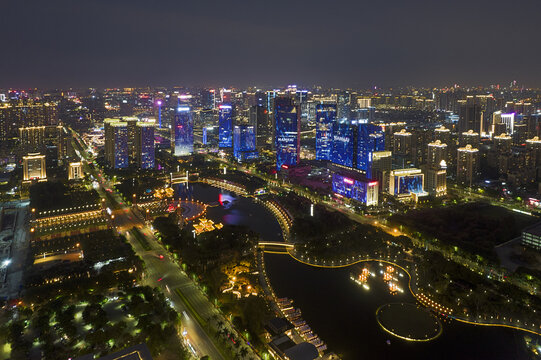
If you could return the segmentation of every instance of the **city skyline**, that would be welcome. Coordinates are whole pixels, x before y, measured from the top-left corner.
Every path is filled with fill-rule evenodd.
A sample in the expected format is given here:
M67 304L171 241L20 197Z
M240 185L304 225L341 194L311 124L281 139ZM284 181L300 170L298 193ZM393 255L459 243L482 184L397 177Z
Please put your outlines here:
M77 360L137 357L142 360L227 360L488 359L541 360L541 82L538 19L541 0L526 0L515 3L493 0L441 2L430 0L399 1L317 0L234 1L122 0L111 1L29 0L0 4L1 61L0 74L0 360Z

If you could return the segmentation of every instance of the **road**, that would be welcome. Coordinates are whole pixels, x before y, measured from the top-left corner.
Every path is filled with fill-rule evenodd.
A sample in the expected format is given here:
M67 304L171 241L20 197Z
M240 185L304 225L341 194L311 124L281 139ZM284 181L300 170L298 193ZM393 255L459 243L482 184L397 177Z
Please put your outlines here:
M24 270L25 272L26 259L29 248L30 237L29 232L29 219L30 215L28 209L29 205L29 201L15 201L17 202L5 203L4 206L14 207L16 210L16 222L13 231L13 237L11 249L11 262L7 269L6 285L0 290L0 299L10 299L17 298L20 294L22 287Z
M145 264L145 273L143 283L147 285L160 287L175 309L180 314L188 314L188 318L183 315L182 324L187 332L187 336L194 342L198 357L208 355L212 359L225 359L196 319L207 319L214 315L219 315L218 311L207 299L202 292L184 272L173 259L169 257L167 252L154 236L148 227L116 193L107 190L112 188L112 184L93 166L85 165L85 172L91 174L97 179L101 179L98 192L104 201L105 205L114 210L113 226L121 233L125 234L137 255L141 257ZM134 227L138 227L150 246L150 250L145 250L141 244L128 230ZM179 297L177 288L185 299ZM186 305L185 300L191 305ZM165 255L161 259L159 255Z

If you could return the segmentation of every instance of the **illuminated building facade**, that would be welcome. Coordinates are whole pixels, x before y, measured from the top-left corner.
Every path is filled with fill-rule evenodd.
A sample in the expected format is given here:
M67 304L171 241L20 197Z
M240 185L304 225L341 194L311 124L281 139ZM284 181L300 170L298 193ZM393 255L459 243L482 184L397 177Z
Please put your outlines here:
M380 126L369 124L358 124L358 149L356 153L357 161L357 168L365 173L367 178L371 179L374 177L373 170L373 153L383 151L385 150L385 138L383 130Z
M155 155L154 132L154 123L138 123L136 127L135 145L136 153L136 158L137 166L142 169L153 169L155 166Z
M428 154L427 161L428 165L435 168L439 166L443 160L447 164L447 144L443 143L439 140L434 141L428 144Z
M336 104L316 104L316 160L331 160L332 141L333 143L332 134L332 127L336 120Z
M83 170L81 162L71 162L69 164L68 179L71 180L75 180L82 179L84 176Z
M475 148L479 147L480 141L480 137L479 133L472 131L474 130L469 130L469 131L461 133L460 140L460 145L463 146L470 145Z
M234 142L234 156L238 162L242 162L248 160L256 159L258 157L258 153L256 150L256 140L255 127L252 125L235 125L233 134Z
M479 150L475 148L468 144L464 147L458 149L457 160L457 183L464 185L471 187L477 180L478 175L479 155Z
M26 156L23 156L23 182L29 182L33 180L43 181L47 181L46 170L46 165L45 156L38 153L31 153Z
M105 143L105 157L110 167L116 169L120 169L127 168L129 165L128 133L127 123L116 119L107 119L104 121Z
M223 104L219 106L219 148L232 148L232 106L228 104Z
M58 123L58 108L56 104L52 103L42 103L29 100L25 102L21 102L0 104L0 140L5 140L11 137L17 136L17 130L22 127L31 127L57 125Z
M404 197L419 196L424 194L424 175L420 169L415 169L400 169L391 171L390 175L389 188L389 193L394 196L400 197Z
M185 156L193 154L193 120L190 107L185 105L178 105L175 113L173 126L171 130L171 138L172 152L174 156Z
M349 92L345 91L338 94L337 95L337 119L340 121L346 121L350 120L351 106L351 95Z
M276 161L276 166L278 170L292 166L298 165L300 158L300 116L298 108L290 97L277 97L275 100L275 133Z
M216 96L215 91L214 89L211 89L207 90L203 90L201 93L201 105L203 109L215 109L216 101Z
M332 182L333 192L339 196L358 201L368 206L376 206L378 203L378 182L376 181L357 179L351 176L345 176L335 172L332 176Z
M425 189L428 194L433 195L437 197L446 195L446 178L447 174L446 167L442 166L438 167L433 167L431 166L425 165L421 167L425 178ZM445 165L444 161L441 165Z
M379 192L388 192L389 184L389 175L392 168L392 151L377 151L372 153L372 157L371 176L372 179L377 179L379 186Z
M334 122L332 130L333 136L332 134L333 142L332 140L331 162L338 165L353 168L357 168L358 131L358 127L346 121L343 122Z

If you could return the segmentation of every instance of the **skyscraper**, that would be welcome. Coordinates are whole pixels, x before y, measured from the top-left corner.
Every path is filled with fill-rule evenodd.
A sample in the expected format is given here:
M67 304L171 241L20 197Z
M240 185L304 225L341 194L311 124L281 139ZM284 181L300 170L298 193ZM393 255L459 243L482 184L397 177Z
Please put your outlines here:
M300 159L300 116L298 107L294 105L292 98L284 96L275 98L275 126L276 166L279 171L283 167L296 166Z
M332 127L336 119L336 105L332 104L316 104L316 160L331 160L332 138Z
M458 132L461 133L471 130L475 132L480 133L482 129L482 109L481 105L474 96L468 96L467 100L460 100L459 116L458 125Z
M272 139L272 128L268 112L265 107L263 98L262 105L258 104L254 105L250 107L249 123L252 125L255 125L256 139L256 147L264 147L270 144ZM259 104L261 102L259 97L256 99Z
M340 121L338 122L334 122L332 126L332 141L331 162L338 165L353 168L357 168L357 163L358 159L357 157L359 141L357 141L359 133L358 127L349 123L348 121Z
M258 154L256 150L256 140L255 127L252 125L236 125L233 132L234 144L234 156L237 161L241 162L257 158Z
M427 162L430 167L435 168L439 167L443 160L446 165L447 161L447 144L442 143L439 139L433 142L428 144L428 155Z
M383 130L381 127L373 124L358 124L358 131L359 132L358 139L357 164L357 168L365 173L366 177L372 179L374 175L372 171L373 157L373 152L385 151L385 138Z
M174 156L185 156L193 154L193 120L191 110L189 106L179 105L176 110L174 118L174 121L171 133L171 143Z
M350 116L351 108L351 96L349 92L345 91L338 94L337 95L337 119L341 121L345 120L349 120Z
M129 164L128 137L128 132L127 123L116 119L107 119L104 121L105 143L105 158L111 168L118 169L127 168Z
M154 134L154 124L150 123L138 123L136 129L135 147L136 151L136 156L137 166L142 169L153 169L155 165L155 157Z
M476 148L474 148L469 144L464 147L458 149L457 160L457 182L470 187L474 184L477 179L478 171L479 160L478 158L479 154L479 150Z
M379 184L379 192L388 192L389 186L389 175L392 169L392 151L377 151L372 153L371 178L376 179Z
M232 148L232 106L228 104L223 104L219 106L219 148Z
M401 168L405 168L409 166L413 161L413 156L412 152L413 148L412 139L412 133L408 132L403 128L400 132L394 133L393 138L394 142L393 147L393 155L397 163L397 167Z
M137 117L122 117L122 121L127 123L128 138L127 143L128 141L128 148L129 158L130 164L134 164L136 161L136 149L135 142L137 130L136 127L139 120Z
M215 91L214 89L206 89L201 92L201 107L208 110L211 109L215 109L216 100Z

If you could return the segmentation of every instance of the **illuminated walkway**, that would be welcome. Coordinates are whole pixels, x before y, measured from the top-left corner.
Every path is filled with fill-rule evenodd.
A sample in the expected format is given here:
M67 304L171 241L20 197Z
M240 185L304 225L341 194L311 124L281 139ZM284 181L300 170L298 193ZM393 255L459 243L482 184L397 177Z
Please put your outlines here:
M300 259L294 255L291 251L287 251L287 254L297 261L303 264L314 267L331 269L336 268L342 268L365 262L379 262L389 264L398 268L405 272L408 276L408 287L411 294L422 304L432 309L438 313L442 313L446 314L448 318L464 323L473 325L491 327L502 327L522 331L541 336L541 331L537 331L516 325L497 323L488 323L473 319L465 318L460 318L452 314L452 311L433 301L423 294L419 292L416 293L412 288L412 276L408 270L402 266L394 262L388 260L373 258L358 259L346 264L319 264L310 262L309 258L305 259ZM541 324L538 328L541 329Z

